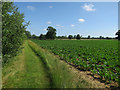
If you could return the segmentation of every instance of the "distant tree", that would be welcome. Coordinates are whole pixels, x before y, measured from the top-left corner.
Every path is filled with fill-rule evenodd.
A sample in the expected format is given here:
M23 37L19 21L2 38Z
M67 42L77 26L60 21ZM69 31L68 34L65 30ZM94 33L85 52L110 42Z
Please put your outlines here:
M93 39L95 39L95 37L90 37Z
M67 39L67 37L65 36L58 36L55 38L62 39Z
M104 39L104 37L103 36L99 36L99 39Z
M47 31L46 36L46 38L49 39L55 39L56 37L56 29L50 26L47 28L48 33Z
M42 40L43 36L43 34L40 34L39 39Z
M81 37L78 33L76 39L81 39Z
M81 39L87 39L87 37L81 37Z
M45 40L46 39L45 35L41 34L39 37L40 40Z
M76 39L76 37L78 36L74 35L74 39Z
M67 37L65 36L60 37L63 39L67 39Z
M110 37L106 37L106 39L113 39Z
M120 30L118 30L118 32L114 35L118 35L117 39L120 40Z
M29 31L25 31L25 33L27 37L27 38L31 38L31 33Z
M34 33L31 37L34 39L37 39L38 38Z
M88 39L90 39L90 35L88 35Z
M68 38L71 39L74 37L71 35L69 35Z
M102 36L99 36L99 39L102 39Z

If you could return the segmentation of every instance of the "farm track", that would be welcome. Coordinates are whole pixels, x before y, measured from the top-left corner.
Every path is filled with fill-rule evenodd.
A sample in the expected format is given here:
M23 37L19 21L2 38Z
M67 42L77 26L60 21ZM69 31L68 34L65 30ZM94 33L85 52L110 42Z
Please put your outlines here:
M13 65L12 64L10 68L7 68L10 69L11 69L10 73L5 75L3 78L3 87L6 88L6 87L9 88L19 88L17 87L26 88L45 88L43 87L50 88L51 86L50 81L51 83L51 81L47 72L46 73L46 69L42 61L33 51L28 45L27 41L24 46L25 46L23 51L21 55L18 58L17 56L18 61L15 61ZM7 73L7 72L5 72L4 70L3 74L4 72ZM9 70L5 69L7 70L7 71ZM19 66L16 66L17 65Z
M31 41L26 41L24 45L24 48L22 53L13 60L7 65L4 67L3 72L3 79L2 84L3 82L3 88L105 88L106 86L104 84L94 80L93 81L91 77L84 72L81 72L63 61L62 61L57 57L53 54L46 50L41 48L36 44Z

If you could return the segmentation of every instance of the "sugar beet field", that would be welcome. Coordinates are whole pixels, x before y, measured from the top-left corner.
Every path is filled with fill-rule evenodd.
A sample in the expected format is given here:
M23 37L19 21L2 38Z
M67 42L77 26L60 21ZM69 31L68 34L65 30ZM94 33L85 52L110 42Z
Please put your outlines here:
M116 40L31 40L34 42L42 47L42 48L47 49L51 51L56 55L59 55L60 59L64 60L68 63L74 66L80 70L86 71L90 71L94 74L92 75L98 75L99 79L104 81L107 82L112 83L110 82L114 81L118 82L120 77L120 64L118 58L118 41Z

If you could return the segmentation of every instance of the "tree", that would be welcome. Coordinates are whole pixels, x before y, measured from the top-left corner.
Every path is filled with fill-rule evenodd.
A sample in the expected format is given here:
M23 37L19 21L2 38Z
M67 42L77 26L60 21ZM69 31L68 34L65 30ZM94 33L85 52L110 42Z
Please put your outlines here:
M78 33L76 39L81 39L80 35Z
M39 37L40 40L45 40L46 39L45 35L41 34Z
M58 36L55 38L62 39L67 39L67 36Z
M102 39L102 36L99 36L99 39Z
M55 39L56 37L56 29L50 26L47 28L48 33L47 31L46 36L46 38L49 39Z
M118 30L118 32L114 35L118 35L117 39L120 40L120 30Z
M71 39L74 37L71 35L69 35L68 38Z
M31 33L29 31L25 31L25 33L27 37L27 38L31 38Z
M88 39L90 39L90 35L88 35Z
M107 39L111 39L113 38L107 37L105 38Z
M33 39L37 39L38 38L34 33L32 36Z
M2 48L3 62L5 63L9 60L7 59L17 55L19 50L20 50L20 46L21 46L25 38L26 25L27 26L29 25L29 21L28 23L25 23L24 18L24 14L19 12L17 7L15 6L14 6L13 2L2 2ZM24 23L26 24L23 24Z
M104 37L103 36L99 36L99 39L104 39Z
M75 34L73 38L76 39L77 36Z

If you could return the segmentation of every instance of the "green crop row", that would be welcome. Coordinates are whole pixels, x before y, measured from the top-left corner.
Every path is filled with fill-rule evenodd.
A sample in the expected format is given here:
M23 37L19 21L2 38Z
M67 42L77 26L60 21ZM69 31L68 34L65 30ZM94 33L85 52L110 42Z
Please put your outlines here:
M117 81L118 83L120 76L120 65L118 57L118 41L116 40L32 40L36 43L42 47L50 50L55 54L60 56L61 59L65 60L70 63L78 67L83 70L87 70L93 72L95 74L101 75L100 76L101 78L99 79L105 79L105 80L110 82L113 81Z

